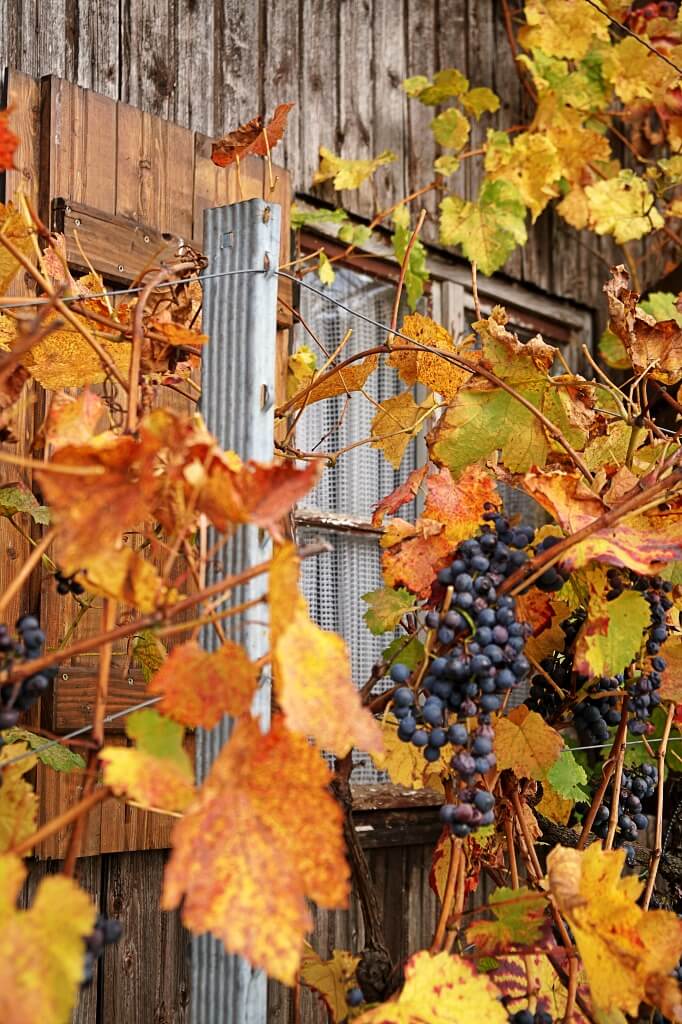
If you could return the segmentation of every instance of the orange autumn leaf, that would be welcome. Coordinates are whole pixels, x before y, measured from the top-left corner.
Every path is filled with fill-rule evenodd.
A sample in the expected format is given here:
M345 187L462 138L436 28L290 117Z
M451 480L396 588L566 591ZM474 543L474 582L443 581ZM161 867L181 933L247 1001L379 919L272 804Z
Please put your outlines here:
M413 500L416 496L428 471L427 464L412 471L403 483L393 491L378 502L373 511L372 520L373 525L382 525L385 515L392 515L404 505Z
M0 934L0 1019L7 1024L66 1024L72 1017L84 968L84 939L91 933L95 920L95 908L88 895L71 879L59 874L46 878L39 884L32 906L26 910L18 910L16 904L28 873L19 857L5 855L0 858L0 915L3 919Z
M512 769L519 779L523 777L542 780L557 760L564 745L561 735L544 721L541 715L532 711L522 704L510 711L508 716L498 718L495 723L495 746L498 770Z
M326 763L305 737L289 734L281 717L274 720L270 731L262 736L255 720L241 719L213 765L195 805L175 827L172 836L173 849L166 871L162 907L170 910L182 903L182 921L194 934L209 931L223 942L228 952L239 954L283 983L293 985L304 949L304 935L313 925L305 899L311 899L327 909L347 906L349 873L344 854L341 810L328 791L330 776Z
M422 518L444 523L445 535L453 547L476 532L487 504L499 507L500 499L492 475L484 468L478 465L472 465L466 469L455 483L448 468L442 468L428 478L426 484L427 494Z
M446 536L444 524L421 518L413 525L395 517L381 539L381 546L385 549L382 556L382 568L384 580L388 587L404 586L420 597L428 596L438 571L446 565L452 553L453 545Z
M205 651L193 641L174 647L150 682L149 693L163 695L159 710L190 728L202 727L210 730L225 715L237 716L249 710L258 681L258 671L241 646L228 639L214 652Z
M295 732L313 737L321 747L343 757L355 746L372 753L380 753L383 748L380 728L368 710L362 707L359 695L352 678L349 654L343 639L334 633L323 630L310 619L306 608L299 605L290 616L290 623L278 638L273 654L275 669L275 690L278 702L285 714L288 727Z
M289 112L295 104L292 103L277 105L271 120L265 125L263 117L259 115L226 135L212 145L211 160L220 167L225 167L249 155L265 157L281 139L285 131ZM265 138L267 134L267 144Z
M11 110L8 108L0 111L0 171L10 170L14 168L14 155L19 143L19 139L11 130L9 126L9 118Z
M147 322L147 326L153 328L154 331L162 335L165 342L173 347L194 346L204 346L208 341L208 335L203 334L184 325L168 321L162 321L158 319L153 319Z
M319 384L315 384L311 387L309 381L291 400L288 406L288 411L293 412L325 399L355 392L361 390L378 365L378 355L370 355L360 362L351 364L322 379Z
M541 591L534 586L516 597L516 611L518 620L527 623L531 628L533 637L538 636L550 625L554 612L551 594Z
M279 534L278 524L296 502L300 500L317 482L321 468L316 462L310 462L302 469L298 469L291 461L268 464L253 462L243 463L239 469L217 462L200 488L197 501L197 510L205 513L217 528L224 531L229 529L231 525L249 522Z
M52 397L45 424L45 437L55 450L69 445L87 444L93 435L98 422L105 409L104 403L99 395L87 388L76 397L64 391L58 391Z
M269 576L269 592L268 599L270 614L270 644L271 650L275 649L278 639L291 623L292 613L300 608L305 612L307 603L299 591L300 560L294 543L287 541L276 547L271 561Z
M393 344L399 348L389 356L389 364L396 367L402 379L409 385L419 382L450 400L454 398L460 388L471 375L470 371L461 368L448 361L444 356L456 356L458 351L449 332L443 327L430 318L418 313L406 315L403 321L401 333L410 337L417 343L414 348L404 349L409 343L401 338L395 338ZM418 345L434 348L442 352L443 356L421 349Z
M640 296L629 289L629 277L623 265L613 268L611 280L604 287L607 297L610 317L609 328L623 343L636 374L641 374L648 370L651 377L669 384L674 384L682 378L682 329L674 319L658 320L637 306Z
M646 575L654 574L663 564L682 558L682 500L678 497L667 502L665 509L632 514L622 518L614 525L597 531L586 539L570 548L562 559L562 564L571 569L580 567L592 560L629 568ZM559 471L545 472L535 469L524 475L522 486L536 501L558 521L567 534L572 534L586 526L608 510L604 503L587 487L580 474Z
M682 950L682 922L674 913L662 910L644 911L636 903L643 886L636 876L621 877L625 858L624 851L604 851L597 842L582 851L560 846L552 850L547 859L549 888L561 912L569 923L584 966L594 1006L606 1014L618 1010L636 1016L641 1001L659 1006L666 1016L678 1019L682 1011L679 986L669 974L678 963Z

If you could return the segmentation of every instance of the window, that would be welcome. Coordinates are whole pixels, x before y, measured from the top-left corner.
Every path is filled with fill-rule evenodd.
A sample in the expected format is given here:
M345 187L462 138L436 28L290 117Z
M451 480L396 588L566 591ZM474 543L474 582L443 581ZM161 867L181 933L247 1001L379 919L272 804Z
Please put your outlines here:
M345 452L296 511L297 534L300 544L324 537L334 548L328 557L303 562L302 583L313 619L326 629L340 633L350 647L354 682L362 686L391 639L390 635L375 637L365 628L363 595L382 586L379 539L380 531L371 526L372 511L378 500L399 485L427 457L422 437L410 443L398 471L389 466L382 453L366 444ZM333 452L370 435L375 404L406 389L395 370L382 364L368 379L365 394L344 395L317 403L304 410L296 428L296 445L300 450ZM540 331L547 341L559 346L573 369L580 365L580 345L591 343L591 315L517 286L485 282L478 291L483 316L497 303L507 306L511 327L524 341ZM372 258L336 265L336 278L325 294L382 324L389 324L395 293L396 267ZM385 342L386 332L357 319L325 298L302 287L300 298L300 315L330 355L338 348L348 330L352 331L340 359ZM420 309L445 325L455 337L465 334L475 316L468 268L434 259L432 286ZM505 506L538 522L542 516L536 505L521 493L505 487ZM357 753L352 783L375 783L385 777L372 766L369 756ZM296 343L316 347L300 323L296 329ZM418 514L414 502L400 510L400 515L408 519ZM319 239L308 238L307 248L319 248ZM332 243L328 249L329 255L342 251ZM327 357L318 351L318 363Z

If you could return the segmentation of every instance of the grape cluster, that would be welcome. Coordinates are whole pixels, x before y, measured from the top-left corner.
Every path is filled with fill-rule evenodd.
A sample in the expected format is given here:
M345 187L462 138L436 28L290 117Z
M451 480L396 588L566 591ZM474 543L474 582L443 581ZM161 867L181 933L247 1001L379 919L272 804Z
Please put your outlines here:
M509 1017L510 1024L553 1024L553 1018L547 1011L539 1009L533 1013L528 1008L514 1013Z
M646 645L646 652L650 659L650 666L634 678L627 688L628 696L628 710L632 713L628 724L631 734L642 735L648 731L647 720L653 710L661 701L659 690L666 661L659 653L662 645L668 637L667 613L674 605L669 595L673 586L669 581L665 581L659 577L636 577L633 587L642 593L651 608L651 624ZM614 598L620 594L624 586L621 574L612 569L609 574L609 582L612 588L608 595Z
M610 733L608 728L619 725L621 715L619 708L620 699L616 691L622 690L624 676L620 674L613 677L602 677L590 692L592 697L577 704L574 709L574 724L581 742L589 745L608 742ZM578 682L588 681L579 676ZM605 694L600 698L599 693Z
M615 848L624 847L627 854L627 861L630 866L634 865L634 849L630 844L636 840L639 832L647 828L649 818L643 811L643 803L655 794L658 783L658 774L656 766L652 764L643 764L640 769L623 773L619 796L618 825L614 840ZM613 795L613 783L607 790L603 802L597 810L592 831L601 839L607 838Z
M76 596L82 595L85 591L84 586L76 581L74 574L68 576L61 572L58 568L55 573L55 580L57 585L56 590L61 596L70 593Z
M21 712L29 709L47 690L57 671L57 667L49 667L34 675L24 678L20 684L7 683L0 687L0 730L10 728L17 724ZM0 625L0 666L9 671L17 661L31 661L42 655L45 637L37 619L31 615L24 615L17 622L16 627L20 640L13 639L6 625Z
M457 804L444 804L440 817L460 838L482 825L492 824L494 798L474 785L475 777L484 775L496 764L490 715L500 709L505 694L526 677L530 666L523 653L529 627L516 620L514 597L496 593L502 582L527 560L526 548L534 540L533 527L512 527L507 519L491 510L484 515L484 523L478 535L459 544L451 565L439 571L438 582L448 596L441 609L427 612L424 624L435 633L436 642L432 658L418 692L407 684L413 672L403 664L393 665L390 678L399 685L393 696L392 711L398 721L398 738L421 749L427 762L437 763L447 742L458 749L449 763L460 783ZM464 721L476 718L476 728L469 729Z
M94 969L96 962L102 955L106 946L118 942L123 932L122 926L118 920L99 915L92 933L85 940L86 949L84 963L84 971L81 984L84 988L92 983L94 973Z

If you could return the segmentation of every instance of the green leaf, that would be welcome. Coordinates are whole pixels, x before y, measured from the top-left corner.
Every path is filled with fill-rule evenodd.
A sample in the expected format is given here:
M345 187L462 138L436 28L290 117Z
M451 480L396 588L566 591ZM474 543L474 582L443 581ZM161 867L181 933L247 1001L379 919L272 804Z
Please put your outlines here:
M338 208L333 210L319 209L304 210L297 207L296 204L292 204L290 215L291 219L291 226L292 230L298 230L308 225L313 225L327 223L345 223L349 218L347 213L343 208Z
M472 943L476 946L476 952L484 955L505 952L512 948L525 948L536 945L543 940L550 927L549 920L545 912L548 906L547 898L544 894L525 889L513 889L502 887L491 893L486 908L494 914L494 920L476 922L467 929L467 942Z
M22 728L13 728L3 732L2 737L5 743L24 742L35 752L39 761L54 770L60 772L68 773L85 768L86 762L81 756L62 744L56 744L45 750L40 750L48 741L43 737Z
M398 636L382 651L382 659L393 664L402 664L413 670L422 664L424 656L424 645L414 636L405 644L406 636Z
M606 365L614 369L630 369L632 365L624 345L620 338L607 328L602 334L599 341L599 356Z
M48 507L40 505L30 489L21 481L0 486L0 515L10 517L18 513L28 513L38 525L50 525L50 511Z
M130 715L126 721L126 732L129 738L135 740L139 750L156 757L173 761L185 770L189 758L183 747L184 728L180 724L150 708L141 710Z
M463 107L478 119L480 118L483 113L494 113L500 108L500 99L493 91L486 87L477 87L470 90L461 97L461 102Z
M465 145L470 135L470 124L466 117L456 108L450 108L436 116L431 122L430 126L436 141L446 149L461 150Z
M649 626L651 619L651 609L644 596L637 591L626 590L612 601L606 601L601 593L590 599L587 620L582 628L577 641L575 656L576 670L586 675L610 677L619 673L634 660L642 648L644 630Z
M324 285L330 285L334 282L336 274L329 258L324 252L321 252L319 256L319 262L318 275L320 282Z
M414 76L405 80L403 84L403 89L410 97L418 99L422 104L434 106L449 98L461 96L467 92L469 83L467 78L456 69L443 69L435 75L432 83L424 76Z
M346 244L356 246L363 245L371 236L372 232L367 225L347 223L342 226L338 232L338 239Z
M363 599L369 606L364 616L367 626L374 635L380 635L396 628L405 614L415 609L415 597L406 589L384 587L376 591L363 595Z
M133 656L142 670L144 680L147 684L161 666L167 656L167 651L163 643L153 630L144 630L135 637L133 645Z
M547 780L556 792L565 799L576 801L590 800L587 794L581 787L587 784L587 774L582 766L578 763L570 750L564 750L547 774Z
M658 321L674 320L678 326L682 327L682 313L679 312L675 304L677 299L675 294L667 292L651 292L646 298L638 303L639 307Z
M662 578L671 582L677 586L682 585L682 562L678 561L670 563L658 573Z
M517 188L508 182L485 180L481 187L478 201L473 203L456 196L448 196L441 202L440 239L444 245L460 245L466 257L477 264L483 274L490 275L502 266L517 245L525 244L527 237L525 222L526 210Z

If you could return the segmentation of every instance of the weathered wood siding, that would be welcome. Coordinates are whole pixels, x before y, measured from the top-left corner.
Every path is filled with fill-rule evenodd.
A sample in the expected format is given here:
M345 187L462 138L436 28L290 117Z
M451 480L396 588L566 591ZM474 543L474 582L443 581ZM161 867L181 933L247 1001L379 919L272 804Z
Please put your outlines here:
M528 121L528 100L521 89L506 38L499 3L492 0L281 0L91 0L0 0L0 61L34 76L53 74L210 135L217 135L260 112L269 114L278 101L296 102L287 137L276 156L290 170L296 191L308 192L321 144L350 157L367 157L391 147L399 159L377 175L376 198L384 206L431 180L435 149L428 126L433 112L407 99L398 86L404 77L455 65L467 73L473 84L491 85L502 97L502 109L493 122L500 128ZM592 236L579 237L549 212L534 226L528 248L509 259L508 274L560 296L598 307L606 268L612 257L607 243ZM343 195L341 200L357 214L371 215L374 199L370 185ZM480 166L471 159L453 180L453 187L473 196L480 180ZM435 241L435 219L426 222L426 236ZM474 128L473 145L484 137L485 126ZM425 202L433 215L438 198L432 193Z

